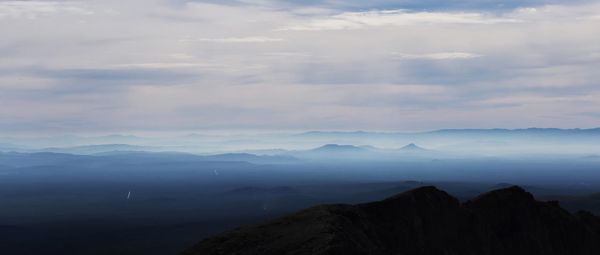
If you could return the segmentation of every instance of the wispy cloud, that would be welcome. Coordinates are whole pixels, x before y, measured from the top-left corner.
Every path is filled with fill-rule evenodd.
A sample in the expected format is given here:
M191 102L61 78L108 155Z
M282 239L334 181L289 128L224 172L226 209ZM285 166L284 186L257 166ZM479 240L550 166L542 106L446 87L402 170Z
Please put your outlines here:
M47 123L79 123L75 129L84 131L124 129L245 128L259 127L282 128L415 129L435 129L441 125L464 126L489 125L586 127L599 125L598 119L578 113L600 109L600 73L600 33L596 34L600 4L591 1L532 0L520 1L397 1L387 0L365 1L268 1L202 0L190 1L139 0L117 1L90 0L86 1L0 1L0 103L0 119L11 124L12 130L45 127ZM47 130L59 132L68 125L56 124ZM555 116L552 120L534 116Z
M444 52L440 53L418 54L393 53L391 55L399 59L418 60L420 59L425 60L441 60L464 59L469 59L482 57L483 55L471 53L463 52Z
M75 2L51 1L0 1L0 18L27 18L32 19L59 12L64 12L72 14L77 14L86 15L93 14L93 12L82 7L79 3Z
M148 69L166 69L189 68L223 68L223 66L214 65L210 64L203 63L183 62L155 62L151 63L143 63L121 64L116 64L109 67L116 68L133 69L137 68Z
M260 43L281 42L285 40L280 38L264 37L258 36L254 36L252 37L238 37L216 38L207 38L187 39L183 39L179 41L182 42L202 42L223 43Z
M404 26L418 24L481 24L514 23L520 21L513 18L506 18L470 12L412 12L405 10L385 10L383 11L351 12L346 12L328 17L324 18L309 19L308 21L303 21L302 24L293 24L282 28L279 30L305 30L309 31L328 30L361 29L370 27L393 26Z

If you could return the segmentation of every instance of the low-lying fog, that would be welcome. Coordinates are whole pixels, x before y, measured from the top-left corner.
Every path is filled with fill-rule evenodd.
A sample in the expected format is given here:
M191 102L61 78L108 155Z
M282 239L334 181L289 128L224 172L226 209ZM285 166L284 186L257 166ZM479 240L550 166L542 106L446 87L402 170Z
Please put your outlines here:
M205 237L243 224L256 222L321 203L354 203L380 199L421 185L435 185L462 199L467 199L484 191L515 184L520 185L541 199L560 200L562 205L571 210L586 209L600 214L600 129L585 130L527 129L523 130L448 130L420 133L313 132L294 134L225 135L190 135L153 138L132 136L21 138L5 138L0 141L0 238L0 250L13 254L174 254Z

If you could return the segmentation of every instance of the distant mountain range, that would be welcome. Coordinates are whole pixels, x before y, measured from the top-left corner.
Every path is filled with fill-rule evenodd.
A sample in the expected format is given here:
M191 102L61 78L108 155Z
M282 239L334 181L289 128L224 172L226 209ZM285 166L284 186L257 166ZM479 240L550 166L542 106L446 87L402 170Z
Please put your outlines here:
M353 153L360 152L395 152L393 151L400 152L424 152L428 150L418 146L412 143L397 149L383 149L372 146L367 145L363 146L345 145L333 144L328 144L308 151L310 152L333 153L338 153L349 152Z
M411 144L405 146L397 149L383 149L368 145L362 146L349 145L331 144L327 144L313 149L302 151L289 151L283 154L286 155L290 155L300 159L304 158L311 159L320 159L331 160L329 159L358 160L364 159L373 160L393 160L402 159L407 157L424 156L429 156L442 155L439 153L428 150L411 143Z
M80 161L105 163L114 162L130 162L134 163L139 162L157 161L178 162L244 162L256 164L279 164L294 163L300 161L297 158L285 155L256 155L245 153L232 153L209 155L199 155L187 153L175 152L159 152L137 151L108 151L92 154L77 154L50 152L20 153L21 152L0 152L0 165L16 167L43 165L52 165L73 163L82 162Z
M261 155L285 154L294 148L316 147L325 144L319 151L333 150L340 151L344 145L370 145L384 148L399 147L405 144L412 143L442 150L467 152L510 153L517 149L521 152L557 152L558 148L549 145L559 143L570 146L579 153L588 152L595 149L600 142L600 128L584 129L529 128L525 129L445 129L421 132L380 132L358 131L312 131L299 133L220 135L212 134L195 134L166 137L142 137L127 135L114 135L91 137L69 135L37 138L7 137L0 138L0 151L33 152L49 152L79 154L90 154L114 151L175 151L193 153L247 153ZM365 149L377 150L367 146L355 146ZM346 151L358 149L347 147Z
M39 150L45 152L64 153L77 154L88 155L107 152L116 151L114 152L123 151L156 151L161 150L157 147L141 146L125 144L101 144L99 145L90 145L69 147L59 148L46 148Z
M600 128L588 129L568 129L546 128L529 128L527 129L449 129L439 130L423 133L421 135L446 136L478 136L501 137L512 137L510 136L520 137L524 136L541 138L574 137L600 137Z
M320 255L349 254L385 255L394 254L429 255L449 254L456 255L504 255L508 254L527 255L533 254L560 255L570 254L587 255L597 254L600 250L600 218L585 212L572 214L562 209L557 202L540 202L535 200L531 194L518 187L511 187L493 191L461 204L457 199L433 186L419 188L376 202L354 205L339 204L318 206L278 219L257 225L244 227L204 240L182 254L187 255L215 255L234 254L257 255L291 254L302 255L316 254Z
M47 152L87 155L104 154L123 152L161 152L168 151L195 154L232 154L222 158L237 158L243 160L253 158L249 154L257 156L285 156L297 158L333 158L368 159L385 157L390 160L397 156L407 156L411 152L411 157L424 156L440 157L471 156L537 155L546 154L592 155L600 149L600 128L581 129L529 128L527 129L445 129L426 132L378 132L356 131L347 132L341 131L312 131L303 133L238 135L187 135L155 138L119 135L93 137L63 136L44 138L0 138L0 152L20 152L24 153Z
M428 132L429 133L535 133L558 134L592 134L590 133L600 134L600 128L584 129L570 129L548 128L528 128L526 129L444 129Z
M368 153L369 149L352 145L327 144L323 146L313 149L301 152L295 152L297 153L291 152L294 154L305 156L319 156L319 155L323 156L342 155Z
M26 166L62 164L84 160L92 162L129 162L133 163L141 161L204 162L208 161L217 162L245 162L255 164L293 164L308 160L340 160L344 161L363 160L383 160L388 161L438 156L443 154L422 148L414 144L410 144L398 149L382 149L370 146L363 146L328 144L313 149L296 151L289 150L277 150L277 154L269 155L259 155L248 153L228 153L201 155L189 153L172 151L153 151L159 148L121 144L109 144L107 145L96 145L59 148L49 148L32 152L0 152L0 164L7 166L21 167Z
M479 135L486 134L490 135L507 134L534 134L557 135L571 135L575 134L584 135L600 135L600 128L582 129L570 129L548 128L537 128L515 129L503 129L498 128L494 129L444 129L420 132L379 132L357 131L311 131L298 134L296 136L309 137L342 136L407 136L441 134L475 134Z

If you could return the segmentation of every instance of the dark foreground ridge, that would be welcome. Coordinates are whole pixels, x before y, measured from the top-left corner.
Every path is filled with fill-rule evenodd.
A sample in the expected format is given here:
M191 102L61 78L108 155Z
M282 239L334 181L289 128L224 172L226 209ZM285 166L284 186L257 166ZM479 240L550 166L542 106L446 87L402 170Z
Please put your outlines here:
M197 254L207 255L228 254L259 255L292 254L296 255L321 254L343 255L364 254L476 255L536 254L553 255L577 254L582 255L600 254L600 218L588 213L571 214L563 209L555 202L539 202L529 193L517 186L493 191L461 204L457 199L434 187L421 187L377 202L355 205L323 205L304 210L286 217L258 225L240 228L202 241L182 254L188 255Z

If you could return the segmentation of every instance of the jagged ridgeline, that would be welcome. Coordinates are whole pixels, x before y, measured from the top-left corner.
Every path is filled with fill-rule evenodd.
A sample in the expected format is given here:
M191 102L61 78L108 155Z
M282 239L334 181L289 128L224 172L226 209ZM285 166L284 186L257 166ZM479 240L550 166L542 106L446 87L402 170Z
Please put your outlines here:
M342 255L363 254L383 255L394 254L447 255L491 255L524 254L565 255L570 254L585 255L600 254L600 218L585 212L572 214L561 208L557 202L537 202L532 195L518 186L493 191L461 204L457 199L433 186L419 188L376 202L354 205L339 204L316 206L285 217L258 225L243 227L202 241L182 254L189 255L201 255L233 254L258 255L293 254L297 255L322 254Z

